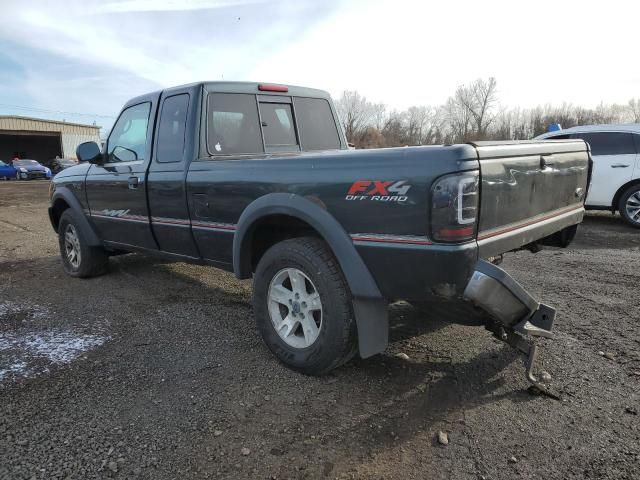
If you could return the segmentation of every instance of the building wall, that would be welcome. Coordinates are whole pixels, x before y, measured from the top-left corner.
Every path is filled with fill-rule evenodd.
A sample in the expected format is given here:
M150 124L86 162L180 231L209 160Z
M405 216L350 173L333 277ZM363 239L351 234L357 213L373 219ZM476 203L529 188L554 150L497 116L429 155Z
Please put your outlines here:
M28 134L36 134L40 132L56 133L60 135L62 146L62 156L68 158L75 158L75 151L77 146L81 143L89 141L94 141L100 145L99 127L95 126L38 119L26 117L8 116L0 116L0 130L5 134L10 134L13 130L16 136Z
M61 137L62 143L63 158L76 158L76 147L82 143L92 141L100 145L100 139L98 134L96 130L96 133L91 135L83 134L71 134L63 133Z

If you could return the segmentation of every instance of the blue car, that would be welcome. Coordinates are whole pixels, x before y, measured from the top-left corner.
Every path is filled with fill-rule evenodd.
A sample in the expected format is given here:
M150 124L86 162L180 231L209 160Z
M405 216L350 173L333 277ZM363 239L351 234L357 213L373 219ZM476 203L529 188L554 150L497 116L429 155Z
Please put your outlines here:
M35 160L27 159L18 159L13 161L13 166L17 171L17 177L19 180L42 179L50 179L52 176L51 171L49 168L42 165Z
M8 180L17 178L17 170L10 164L8 164L2 161L0 161L0 179L4 179Z

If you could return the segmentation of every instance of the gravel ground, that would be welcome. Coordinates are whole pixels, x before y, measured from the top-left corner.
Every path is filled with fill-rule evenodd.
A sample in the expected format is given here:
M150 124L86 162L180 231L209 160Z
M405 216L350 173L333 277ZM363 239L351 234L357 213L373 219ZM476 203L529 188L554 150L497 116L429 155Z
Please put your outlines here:
M421 313L402 303L392 307L392 343L385 354L366 360L355 360L326 378L310 378L291 372L276 361L256 335L250 306L251 284L214 269L128 255L111 260L111 274L87 281L65 277L58 258L56 238L47 221L47 182L0 182L0 479L81 479L104 478L189 479L193 478L486 479L538 478L551 479L640 478L640 299L640 234L609 214L588 215L571 249L508 254L503 266L537 296L558 309L555 341L544 341L541 361L562 401L529 394L520 357L480 328L448 323L446 312ZM438 443L438 432L447 433L448 445Z

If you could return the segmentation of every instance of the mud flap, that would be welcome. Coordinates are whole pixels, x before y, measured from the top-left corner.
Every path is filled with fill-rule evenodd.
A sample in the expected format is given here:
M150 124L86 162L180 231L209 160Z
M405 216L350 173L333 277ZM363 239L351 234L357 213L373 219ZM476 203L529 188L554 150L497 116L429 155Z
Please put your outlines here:
M559 399L557 395L551 392L537 377L534 373L537 350L534 337L553 338L552 328L555 317L555 310L547 305L539 303L516 281L503 270L496 266L483 260L479 260L476 265L475 270L464 292L464 298L483 310L491 317L486 327L498 338L524 354L526 358L525 364L527 380L533 384L537 390L552 398Z

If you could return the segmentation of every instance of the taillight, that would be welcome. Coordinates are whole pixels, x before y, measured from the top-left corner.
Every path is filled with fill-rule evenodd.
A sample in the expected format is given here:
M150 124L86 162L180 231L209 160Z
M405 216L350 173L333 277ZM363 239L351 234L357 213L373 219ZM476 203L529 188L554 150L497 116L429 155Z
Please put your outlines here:
M474 171L444 176L436 181L432 188L431 229L431 235L434 241L458 243L472 239L476 236L479 199L479 171Z

